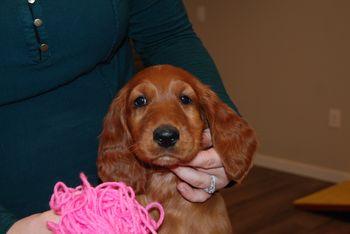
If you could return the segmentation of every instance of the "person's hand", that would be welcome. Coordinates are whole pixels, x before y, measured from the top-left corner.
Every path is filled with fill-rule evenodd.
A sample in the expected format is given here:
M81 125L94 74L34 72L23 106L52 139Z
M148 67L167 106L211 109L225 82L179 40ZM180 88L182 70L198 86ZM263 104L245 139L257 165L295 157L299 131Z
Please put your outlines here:
M192 161L185 165L182 165L172 169L172 170L182 181L177 186L177 188L184 198L192 202L203 202L210 198L211 194L204 190L209 187L212 182L212 176L215 176L215 189L216 191L221 189L228 185L229 181L221 160L218 154L212 146L211 137L209 129L206 129L203 134L202 141L202 145L208 150L200 151L198 154Z
M8 234L52 234L52 232L48 230L47 225L47 221L51 221L57 223L58 223L60 217L51 210L45 212L31 215L31 216L26 217L18 221L11 227L7 233Z

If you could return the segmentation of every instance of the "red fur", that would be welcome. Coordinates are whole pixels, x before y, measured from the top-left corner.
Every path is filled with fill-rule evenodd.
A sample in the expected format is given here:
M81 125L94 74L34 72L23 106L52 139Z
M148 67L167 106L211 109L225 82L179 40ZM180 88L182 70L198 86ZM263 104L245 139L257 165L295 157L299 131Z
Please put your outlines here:
M123 181L134 188L141 202L146 203L153 201L159 201L165 208L165 221L158 233L232 233L231 226L223 199L217 192L204 203L192 203L184 199L176 189L178 178L167 168L192 160L201 149L201 136L204 129L209 126L212 137L213 146L220 156L229 178L239 182L243 179L251 167L253 155L257 146L255 134L251 127L219 98L210 88L204 85L190 73L170 65L160 65L147 68L137 74L127 85L122 88L112 103L104 121L103 130L100 137L98 164L98 171L100 178L104 181ZM180 138L174 146L166 149L159 146L153 139L153 132L158 126L171 125L179 130ZM134 106L134 101L139 96L147 97L148 105L138 108ZM181 95L185 95L191 98L191 104L185 105L178 100Z

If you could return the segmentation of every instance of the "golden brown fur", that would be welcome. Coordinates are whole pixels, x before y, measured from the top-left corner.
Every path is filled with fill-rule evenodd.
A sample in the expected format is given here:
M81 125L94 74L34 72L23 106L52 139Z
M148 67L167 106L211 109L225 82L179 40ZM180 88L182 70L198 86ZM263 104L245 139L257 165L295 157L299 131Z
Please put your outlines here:
M98 163L98 171L100 178L104 181L122 181L133 187L141 203L148 203L152 201L159 201L165 208L165 220L158 233L231 233L231 226L223 199L217 192L204 203L192 203L186 200L178 193L176 186L178 179L168 168L190 161L201 149L201 138L203 130L208 126L211 131L213 146L220 156L228 176L232 180L241 181L251 167L253 155L257 145L254 132L248 124L219 99L211 89L204 85L188 72L170 65L160 65L147 68L137 74L118 94L112 103L105 119L100 139ZM179 136L177 140L165 145L160 144L155 133L156 129L170 128L178 130ZM145 97L147 102L144 106L135 105L139 97ZM180 97L189 97L181 103Z

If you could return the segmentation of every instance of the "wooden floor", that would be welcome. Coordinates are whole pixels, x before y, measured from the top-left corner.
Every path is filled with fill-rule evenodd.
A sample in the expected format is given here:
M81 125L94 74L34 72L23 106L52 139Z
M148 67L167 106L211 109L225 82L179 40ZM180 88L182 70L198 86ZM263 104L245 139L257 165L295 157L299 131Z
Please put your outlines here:
M331 185L325 182L280 172L255 166L241 185L237 185L231 188L223 190L222 192L229 210L231 220L235 234L251 234L255 233L282 234L326 234L330 233L339 234L350 234L350 214L311 212L297 209L292 205L294 200Z

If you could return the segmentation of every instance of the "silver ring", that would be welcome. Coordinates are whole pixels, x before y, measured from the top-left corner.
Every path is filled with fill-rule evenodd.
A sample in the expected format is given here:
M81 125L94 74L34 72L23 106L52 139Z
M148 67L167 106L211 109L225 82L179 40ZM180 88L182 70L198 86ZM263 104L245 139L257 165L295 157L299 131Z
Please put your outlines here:
M216 189L216 176L212 175L210 177L210 184L207 188L203 189L203 190L209 194L211 194L215 193Z

